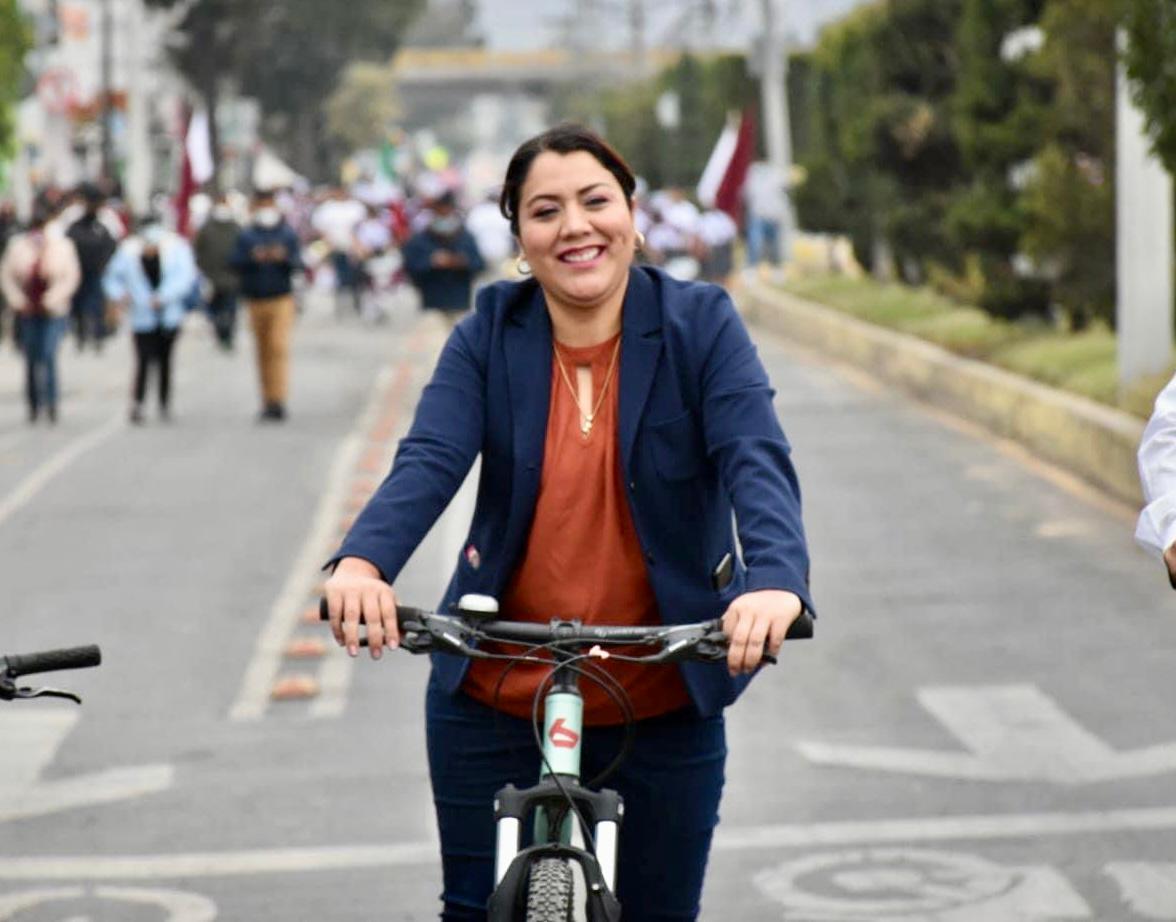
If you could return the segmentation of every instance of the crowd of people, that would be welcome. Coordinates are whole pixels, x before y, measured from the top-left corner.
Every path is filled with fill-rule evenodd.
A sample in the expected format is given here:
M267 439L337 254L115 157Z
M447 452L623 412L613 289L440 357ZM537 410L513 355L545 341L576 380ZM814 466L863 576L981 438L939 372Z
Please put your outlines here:
M346 187L256 189L250 199L240 192L202 192L189 203L188 234L177 233L178 216L171 202L162 198L148 214L133 217L113 187L86 183L71 191L43 189L23 224L10 202L0 202L0 337L7 331L26 359L26 393L29 422L57 421L60 403L57 358L61 342L71 333L79 350L100 353L111 334L126 328L133 337L135 360L130 393L129 420L144 424L149 381L154 377L159 419L171 419L174 354L181 330L191 312L204 314L221 349L235 350L239 313L243 305L255 343L263 422L286 419L289 387L289 355L300 284L330 290L336 316L379 324L387 320L389 296L406 286L416 291L421 307L454 319L468 308L479 276L509 274L519 247L499 204L499 189L467 196L456 170L445 174L424 173L405 184L363 177ZM640 179L634 192L634 222L644 241L638 260L662 267L673 277L727 283L732 272L738 229L733 218L716 208L702 209L677 188L651 191ZM756 253L765 249L756 233Z

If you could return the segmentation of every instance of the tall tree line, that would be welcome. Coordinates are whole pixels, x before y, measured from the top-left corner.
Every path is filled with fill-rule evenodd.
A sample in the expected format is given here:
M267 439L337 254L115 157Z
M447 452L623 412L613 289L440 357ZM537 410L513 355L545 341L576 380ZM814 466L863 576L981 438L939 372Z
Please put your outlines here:
M392 57L409 25L425 6L425 0L346 0L340 3L317 0L196 0L185 8L178 24L176 42L171 51L174 63L211 113L224 92L229 91L257 99L264 115L267 136L276 142L298 170L314 178L327 178L337 154L326 131L324 106L349 63L366 60L386 62ZM150 7L169 8L180 6L183 0L145 0Z

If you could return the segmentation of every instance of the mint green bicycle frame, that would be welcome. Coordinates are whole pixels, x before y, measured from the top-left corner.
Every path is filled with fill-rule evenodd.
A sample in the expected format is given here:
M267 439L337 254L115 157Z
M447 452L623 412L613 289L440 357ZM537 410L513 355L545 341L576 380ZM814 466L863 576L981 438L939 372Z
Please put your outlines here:
M570 785L578 785L580 779L583 720L583 700L573 677L566 676L562 667L557 666L554 684L544 699L545 709L541 779L556 775L560 781ZM595 857L606 885L611 891L615 886L618 833L618 822L601 820L595 824L593 832ZM498 822L496 847L495 884L500 883L519 851L520 835L520 820L505 816ZM551 841L546 810L540 807L535 810L534 840L537 844ZM569 811L560 828L559 842L570 845L575 817Z

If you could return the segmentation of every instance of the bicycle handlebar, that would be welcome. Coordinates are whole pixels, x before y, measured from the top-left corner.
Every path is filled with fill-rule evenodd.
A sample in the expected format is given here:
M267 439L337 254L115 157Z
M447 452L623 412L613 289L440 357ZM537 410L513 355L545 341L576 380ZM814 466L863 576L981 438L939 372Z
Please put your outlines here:
M101 653L99 647L94 645L46 651L29 654L0 656L0 673L14 679L25 675L66 670L95 667L101 664Z
M475 658L483 655L469 641L476 639L528 646L582 646L586 644L660 647L660 651L640 658L644 663L661 663L692 659L717 662L726 659L727 638L722 631L720 619L687 624L642 626L588 625L578 621L554 619L546 623L488 620L435 613L408 606L397 606L397 618L401 636L401 647L412 653L447 652ZM813 620L805 610L789 627L785 640L810 639L813 635ZM324 597L320 601L320 620L329 621L327 602ZM775 659L765 654L765 661L774 663Z
M51 688L18 687L15 680L19 677L39 673L94 667L101 663L101 652L97 645L80 646L22 655L0 655L0 701L21 700L42 697L57 697L81 703L81 698L72 692Z

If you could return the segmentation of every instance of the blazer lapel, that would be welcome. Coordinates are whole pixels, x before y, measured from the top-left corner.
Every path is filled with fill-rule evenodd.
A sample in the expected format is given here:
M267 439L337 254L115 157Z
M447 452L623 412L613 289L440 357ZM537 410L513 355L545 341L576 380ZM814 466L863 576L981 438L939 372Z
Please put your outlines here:
M504 343L516 474L523 470L538 470L542 463L549 409L552 361L552 336L549 318L540 288L536 284L530 298L524 297L514 310L504 328Z
M654 284L645 272L635 268L630 270L630 276L623 306L619 390L619 437L622 464L627 476L631 454L640 422L656 372L662 345L662 329L660 304Z

